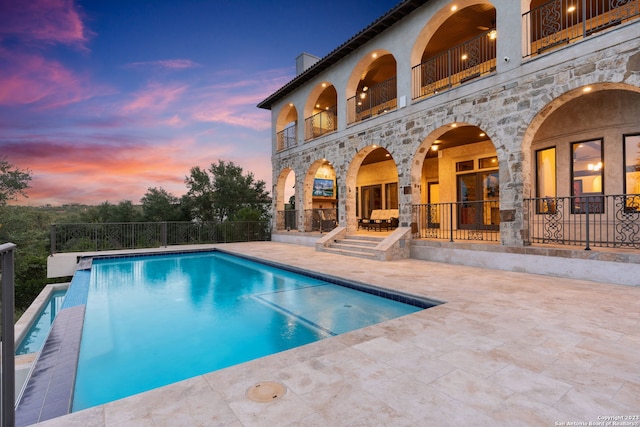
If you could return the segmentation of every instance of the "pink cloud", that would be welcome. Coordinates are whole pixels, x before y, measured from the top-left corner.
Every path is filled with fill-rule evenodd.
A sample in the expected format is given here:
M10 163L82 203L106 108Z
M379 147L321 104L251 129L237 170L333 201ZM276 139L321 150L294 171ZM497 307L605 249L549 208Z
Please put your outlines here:
M55 60L47 59L37 54L10 52L0 48L0 105L17 105L36 104L37 107L45 109L67 105L88 99L95 96L113 92L103 85L92 84L88 77L73 72Z
M138 62L132 63L127 65L128 68L139 68L156 67L168 69L186 69L198 67L201 65L188 59L172 59L170 60L162 60L154 61Z
M84 50L88 39L88 32L84 25L79 11L72 0L39 0L17 1L3 0L0 4L0 39L14 37L25 41L38 43L71 45Z
M185 85L165 85L155 82L148 85L148 87L134 94L134 99L129 102L122 107L122 112L126 114L134 112L156 112L165 110L171 104L180 98L187 88Z

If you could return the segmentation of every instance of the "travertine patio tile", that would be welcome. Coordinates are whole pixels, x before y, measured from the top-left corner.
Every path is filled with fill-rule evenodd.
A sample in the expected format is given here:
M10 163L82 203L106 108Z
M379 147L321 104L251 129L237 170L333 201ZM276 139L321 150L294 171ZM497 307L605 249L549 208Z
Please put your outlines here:
M307 393L319 388L338 382L342 380L342 376L338 374L332 369L324 365L319 361L314 359L282 369L277 375L277 379L286 385L288 389L299 395Z
M464 331L452 335L447 338L448 341L460 347L474 350L482 352L487 352L503 344L503 342L488 337L484 335L473 334L472 332Z
M428 356L419 350L413 350L398 354L384 362L400 370L416 379L425 383L429 383L438 378L457 368L456 367L438 358Z
M497 406L491 415L495 420L497 425L502 425L512 427L554 426L556 422L560 423L570 421L574 417L562 412L552 406L546 405L531 399L520 394L516 393Z
M453 398L486 414L488 414L499 404L514 394L512 390L499 386L489 381L459 369L457 369L433 381L430 385L439 391L448 395Z
M521 395L535 401L548 405L552 405L564 395L572 386L566 383L553 379L549 377L517 366L510 365L490 376L488 380L503 387L508 388L517 392Z
M301 425L318 426L333 426L349 424L363 417L363 414L375 413L389 406L382 401L363 389L351 383L344 382L322 388L301 396L303 400L309 405L315 409L315 413L301 419Z
M612 398L622 385L624 380L616 375L594 371L591 369L585 369L569 360L558 360L541 373L555 379L572 385L576 387L582 387Z
M337 364L332 366L336 372L343 376L347 380L353 381L365 390L375 387L380 383L386 381L391 378L401 375L402 371L380 361L367 357L363 357Z
M402 344L384 337L379 337L353 346L353 348L379 360L385 361L397 355L413 349L413 346Z
M554 406L558 409L568 414L573 416L575 421L589 421L593 422L598 421L598 416L618 415L632 413L637 414L639 408L630 408L623 404L598 393L597 391L590 387L574 387L561 398Z
M399 412L392 408L388 407L383 407L377 411L369 414L363 415L362 417L343 425L346 427L378 427L382 426L405 427L414 427L415 425L414 421L403 413ZM326 427L325 423L322 427Z
M640 415L640 383L626 381L615 396L614 400L626 406L631 409L636 408L637 415Z
M508 364L489 353L466 349L458 350L440 356L440 359L458 368L473 374L478 377L482 378L486 378L507 366Z
M231 408L244 427L255 426L260 426L269 427L273 426L273 420L278 420L278 424L285 425L300 420L309 415L314 413L314 409L297 395L288 389L283 396L271 402L263 403L254 402L248 398L234 401L229 404Z
M556 357L534 352L516 341L509 343L488 351L488 354L492 355L497 360L503 361L506 363L536 372L541 372L556 361Z
M106 421L104 415L104 406L97 407L89 408L82 411L76 412L66 416L52 419L39 423L38 426L45 427L101 427L106 425Z

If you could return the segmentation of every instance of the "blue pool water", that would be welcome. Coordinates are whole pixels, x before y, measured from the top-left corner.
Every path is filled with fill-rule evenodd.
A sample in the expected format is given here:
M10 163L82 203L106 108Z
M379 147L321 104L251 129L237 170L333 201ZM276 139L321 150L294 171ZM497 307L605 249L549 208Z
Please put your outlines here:
M60 290L52 293L48 301L40 313L19 345L16 350L16 355L21 355L39 352L42 347L57 314L61 307L65 297L66 290Z
M93 262L74 393L73 412L219 369L285 350L417 311L421 308L217 252L99 260Z

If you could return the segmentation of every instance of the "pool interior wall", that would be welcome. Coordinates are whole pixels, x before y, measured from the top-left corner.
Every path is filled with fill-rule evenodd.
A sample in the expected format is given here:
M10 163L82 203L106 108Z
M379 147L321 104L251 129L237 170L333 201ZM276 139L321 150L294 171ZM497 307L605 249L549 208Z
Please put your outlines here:
M16 411L16 426L24 426L65 415L71 412L78 359L91 272L91 259L82 259L79 264L79 268L74 276L62 308L56 319L45 344L37 359L27 384L20 396ZM179 251L99 257L94 258L101 259L159 256L213 252L219 252L320 280L423 308L431 307L443 303L440 301L391 291L357 282L345 280L337 277L327 276L277 263L216 249L209 249L197 251Z

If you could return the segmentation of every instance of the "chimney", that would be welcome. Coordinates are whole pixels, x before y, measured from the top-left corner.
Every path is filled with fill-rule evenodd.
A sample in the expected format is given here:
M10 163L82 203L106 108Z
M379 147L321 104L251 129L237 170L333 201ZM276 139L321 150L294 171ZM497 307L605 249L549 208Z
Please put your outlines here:
M296 75L300 75L306 70L320 60L320 58L316 56L306 53L301 53L296 59Z

